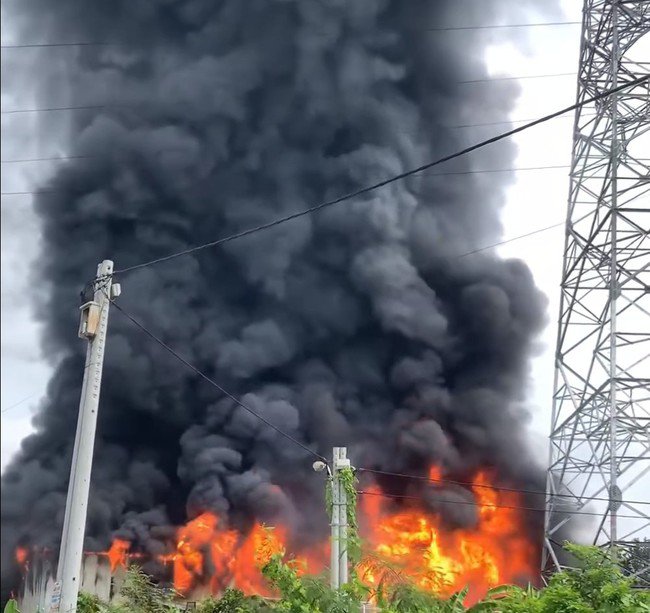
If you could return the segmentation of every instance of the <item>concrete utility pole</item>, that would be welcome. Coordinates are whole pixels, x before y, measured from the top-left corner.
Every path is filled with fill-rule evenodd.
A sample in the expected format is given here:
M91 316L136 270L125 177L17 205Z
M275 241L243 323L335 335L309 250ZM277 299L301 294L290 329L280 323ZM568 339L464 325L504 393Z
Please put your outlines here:
M80 582L84 539L92 464L108 319L110 300L120 295L120 285L112 283L113 261L105 260L98 266L97 275L93 285L95 299L82 305L79 332L79 338L87 339L88 344L67 498L57 572L57 581L54 587L50 609L51 613L76 613Z
M347 449L343 447L334 447L333 452L333 457L331 481L332 493L331 547L331 588L336 589L348 582L347 521L347 494L339 476L342 469L350 467L350 462L347 458Z

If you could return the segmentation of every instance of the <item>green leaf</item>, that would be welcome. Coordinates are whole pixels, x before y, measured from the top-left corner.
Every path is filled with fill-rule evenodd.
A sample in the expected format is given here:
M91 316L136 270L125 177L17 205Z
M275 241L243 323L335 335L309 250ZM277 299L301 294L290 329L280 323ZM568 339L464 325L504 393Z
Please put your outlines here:
M4 613L20 613L20 610L19 610L17 601L12 598L6 604L4 609Z
M508 584L504 584L495 587L488 590L487 595L489 597L496 596L500 596L511 595L514 593L519 593L524 591L518 586Z

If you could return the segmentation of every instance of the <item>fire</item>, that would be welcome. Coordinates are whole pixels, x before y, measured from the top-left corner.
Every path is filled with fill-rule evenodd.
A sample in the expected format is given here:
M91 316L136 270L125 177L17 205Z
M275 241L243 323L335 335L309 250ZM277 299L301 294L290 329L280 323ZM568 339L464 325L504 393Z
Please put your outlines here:
M423 509L421 505L405 505L401 510L391 511L376 502L378 496L366 495L363 508L364 536L372 552L399 568L399 572L423 589L446 596L469 585L468 602L475 602L490 588L502 583L518 583L533 576L534 570L531 561L534 556L534 549L525 536L523 518L518 508L521 504L516 493L506 493L492 488L486 474L478 473L473 481L472 486L477 512L476 525L469 529L450 530L444 526L439 516ZM362 576L369 585L377 585L378 579L375 572L362 570ZM381 492L370 489L369 494Z
M454 529L445 526L440 516L418 500L405 500L400 506L394 500L382 496L378 488L366 488L359 510L359 521L367 555L388 561L403 576L428 591L446 596L469 585L468 602L477 601L489 588L502 583L517 583L532 577L535 549L527 538L518 494L495 489L487 472L479 472L467 487L474 498L457 499L475 507L475 525L470 528ZM288 528L282 525L270 530L257 523L245 534L223 525L221 517L206 511L177 529L175 551L158 557L159 562L171 565L175 589L182 595L190 595L196 588L218 593L234 585L248 594L273 595L260 570L273 555L287 551ZM294 565L300 572L319 573L327 566L329 542L325 541L308 550L295 552ZM128 554L130 543L117 539L107 553L113 569L135 554ZM377 587L382 579L379 565L363 562L358 570L361 578L370 588ZM433 466L428 473L434 488L446 488L442 471Z
M17 547L15 551L15 559L19 566L24 567L27 563L29 555L29 550L24 547Z
M436 482L440 482L443 476L442 470L439 466L434 465L430 467L428 476L431 481L435 483Z
M160 556L159 561L173 564L173 580L175 589L181 594L188 594L194 587L207 584L214 593L220 592L230 585L234 585L246 592L270 596L270 590L262 576L260 569L275 553L283 553L286 534L284 528L268 529L257 523L248 534L243 536L234 530L221 528L218 516L209 512L205 512L189 522L177 531L176 553Z
M204 513L188 523L178 531L177 551L173 559L174 586L181 593L187 593L192 586L195 577L200 579L203 574L204 562L204 549L212 543L212 548L227 546L231 536L228 532L220 537L217 532L218 518L210 513ZM235 534L232 538L236 538Z
M284 553L285 531L277 529L267 533L264 527L257 524L243 542L228 567L230 571L233 584L247 593L259 594L268 596L272 594L262 577L260 570L271 558L275 553Z
M106 554L109 560L111 571L115 571L118 566L126 566L127 554L131 544L128 541L120 539L115 539Z

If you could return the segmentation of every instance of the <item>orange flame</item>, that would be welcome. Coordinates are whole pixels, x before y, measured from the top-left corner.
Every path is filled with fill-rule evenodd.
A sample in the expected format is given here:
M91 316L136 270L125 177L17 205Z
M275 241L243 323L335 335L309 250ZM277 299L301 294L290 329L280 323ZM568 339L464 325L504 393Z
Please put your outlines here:
M236 530L220 529L219 518L210 512L205 512L189 522L178 530L176 553L160 556L159 560L165 563L173 562L173 579L175 589L181 594L187 594L194 586L209 584L211 591L218 593L230 585L234 585L247 593L270 595L270 591L263 578L260 569L275 553L284 553L285 530L281 528L268 530L258 523L244 538Z
M24 567L28 560L29 554L29 550L24 547L17 547L15 551L15 559L19 566Z
M279 528L268 532L263 526L256 524L253 529L245 539L228 565L232 578L233 584L246 593L267 596L271 596L271 591L262 576L260 570L276 553L284 553L285 531Z
M110 563L110 567L112 572L116 570L118 566L126 567L127 553L131 545L128 541L120 539L114 539L110 548L106 553Z
M386 511L384 506L376 504L376 496L369 496L363 507L364 536L372 551L398 567L401 574L410 579L421 588L444 596L469 586L468 604L477 601L490 588L502 583L518 583L533 576L534 547L527 540L520 511L511 507L520 506L518 494L504 493L491 487L486 473L479 473L473 481L472 489L477 510L477 521L473 528L452 530L444 526L438 515L423 510L421 505L411 505L397 511ZM371 586L378 584L378 578L362 569L362 578Z
M443 476L442 469L436 465L432 465L429 470L429 474L428 476L431 481L435 483L440 482Z
M526 581L534 575L535 549L525 536L524 519L520 507L519 494L494 489L487 472L479 472L470 485L474 503L466 498L467 505L476 504L476 523L472 528L454 529L446 526L439 515L415 499L397 507L394 500L372 495L364 496L361 502L359 522L368 553L381 557L400 569L399 573L427 591L445 595L469 586L468 604L477 600L496 584ZM174 588L181 594L188 595L197 587L219 593L229 586L235 586L248 594L271 595L272 591L261 574L261 568L275 553L285 553L289 527L279 526L271 531L256 523L246 535L222 526L217 515L206 511L177 530L175 552L157 557L160 562L172 564ZM300 572L319 573L327 564L329 543L325 541L306 551L298 551L293 563ZM112 569L125 563L129 548L129 542L116 540L108 553ZM382 580L371 564L359 568L360 578L373 589ZM434 466L428 471L434 488L443 488L442 470ZM382 494L378 488L364 488L366 492Z

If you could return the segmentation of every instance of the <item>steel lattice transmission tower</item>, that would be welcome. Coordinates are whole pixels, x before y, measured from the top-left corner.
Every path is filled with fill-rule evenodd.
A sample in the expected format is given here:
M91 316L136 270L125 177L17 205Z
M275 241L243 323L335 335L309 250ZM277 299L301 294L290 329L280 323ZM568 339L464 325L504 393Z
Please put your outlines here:
M616 545L622 561L633 540L650 537L650 506L636 501L650 501L650 82L646 82L577 109L575 118L566 232L563 264L547 490L545 533L542 566L546 572L563 566L562 539L568 537L604 546ZM579 102L643 76L650 70L650 0L584 0L577 98ZM639 62L633 61L643 47ZM569 511L582 510L581 516Z

